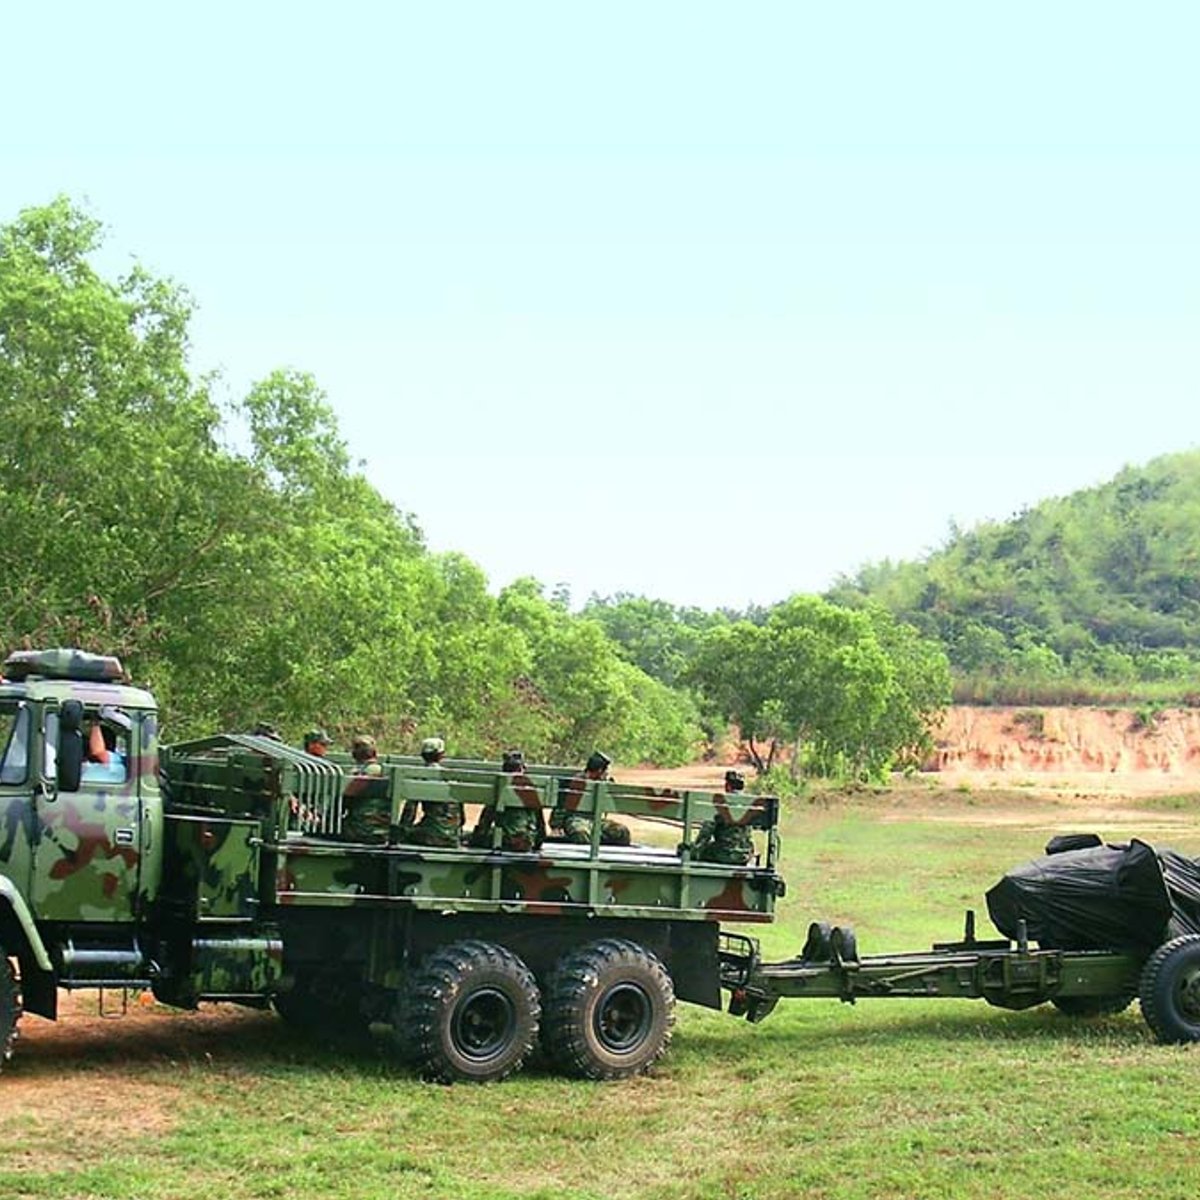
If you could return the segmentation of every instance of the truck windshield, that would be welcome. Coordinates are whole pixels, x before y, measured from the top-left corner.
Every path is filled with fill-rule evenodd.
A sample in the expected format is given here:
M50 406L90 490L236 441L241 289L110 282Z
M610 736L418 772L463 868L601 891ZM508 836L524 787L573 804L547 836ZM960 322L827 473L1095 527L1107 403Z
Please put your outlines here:
M0 747L4 748L0 762L0 784L20 784L26 781L28 770L28 759L30 716L28 709L23 702L0 705Z

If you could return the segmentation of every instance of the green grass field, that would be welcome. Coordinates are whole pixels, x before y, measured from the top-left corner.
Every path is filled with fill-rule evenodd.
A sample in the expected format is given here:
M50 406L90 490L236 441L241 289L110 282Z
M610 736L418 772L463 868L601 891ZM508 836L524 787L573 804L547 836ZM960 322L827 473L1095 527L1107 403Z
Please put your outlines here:
M854 1007L816 1000L784 1002L762 1026L683 1006L670 1054L652 1076L618 1084L571 1083L531 1068L507 1084L479 1087L425 1085L370 1051L353 1056L300 1042L270 1013L232 1012L208 1021L159 1009L136 1017L137 1040L89 1038L82 1054L38 1038L45 1024L27 1019L15 1061L0 1082L0 1197L347 1197L838 1197L1191 1197L1200 1149L1200 1048L1156 1046L1136 1010L1095 1021L1072 1021L1048 1006L1017 1014L991 1009L980 1001L865 1001ZM964 907L975 906L987 930L982 894L1006 869L1039 853L1049 833L1063 831L1063 807L1032 795L932 794L914 791L796 803L785 819L784 869L791 888L764 940L768 957L792 955L813 918L855 923L862 953L913 949L959 935ZM1200 855L1200 796L1138 807L1174 823L1171 833L1147 833L1147 840ZM1115 841L1138 830L1115 822L1110 801L1091 827Z

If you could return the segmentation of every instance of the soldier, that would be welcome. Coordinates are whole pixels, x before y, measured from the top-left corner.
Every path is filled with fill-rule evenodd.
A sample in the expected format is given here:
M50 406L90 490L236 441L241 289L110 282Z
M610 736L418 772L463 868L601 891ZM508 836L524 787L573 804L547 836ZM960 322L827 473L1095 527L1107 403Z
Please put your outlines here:
M304 739L304 751L312 756L322 758L326 757L328 748L331 744L331 739L325 729L317 728L306 733Z
M268 722L259 722L253 728L252 735L275 741L281 741L283 740L276 726Z
M713 818L702 823L695 840L690 847L695 858L699 861L735 865L747 865L754 855L753 840L749 826L733 823L726 811L718 809ZM725 793L737 793L743 791L745 786L744 776L738 771L730 770L725 773ZM680 846L680 852L689 846L685 843Z
M368 735L357 735L351 743L351 756L356 765L351 773L356 776L366 776L377 777L383 775L383 765L378 761L376 740Z
M591 844L593 823L590 815L576 812L569 804L570 797L582 795L589 782L607 780L611 759L602 752L596 751L589 756L583 772L563 782L559 790L558 801L550 816L550 829L568 842L578 844ZM628 846L630 842L630 832L627 826L615 820L604 818L601 823L601 844Z
M449 802L422 801L422 818L414 824L415 804L407 802L401 819L400 840L407 843L435 847L455 847L460 844L463 820L462 806ZM422 743L420 754L425 766L441 770L445 752L445 743L441 737L427 737Z
M375 739L368 735L357 735L351 743L351 755L355 763L350 780L345 788L346 814L343 831L346 835L360 841L387 841L391 815L391 800L383 766L378 759Z
M479 822L470 838L470 845L485 848L490 846L492 829L497 822L502 829L501 849L517 852L533 852L540 847L545 837L545 822L539 797L525 776L523 755L520 750L510 750L504 753L500 771L514 776L511 782L513 787L523 799L522 791L526 788L533 792L531 798L538 801L535 807L525 805L506 807L499 813L490 805L484 809Z

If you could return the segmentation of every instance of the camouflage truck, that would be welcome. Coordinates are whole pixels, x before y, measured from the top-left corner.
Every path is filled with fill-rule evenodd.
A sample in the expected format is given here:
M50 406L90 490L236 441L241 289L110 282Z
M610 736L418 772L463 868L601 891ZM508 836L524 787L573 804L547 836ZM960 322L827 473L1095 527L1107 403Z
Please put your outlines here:
M778 872L778 802L770 797L620 785L544 764L505 774L492 763L458 760L431 767L415 757L384 756L372 775L356 774L349 758L311 756L269 737L229 733L160 749L154 696L127 683L116 659L57 649L9 656L0 692L0 1060L10 1059L22 1010L55 1019L60 989L148 989L163 1003L188 1008L209 1000L272 1008L303 1031L362 1031L433 1079L499 1080L519 1068L538 1044L549 1063L572 1075L612 1080L647 1070L667 1048L676 998L728 1012L761 1022L782 998L959 997L1017 1010L1048 1001L1073 1017L1118 1012L1135 997L1160 1041L1200 1042L1200 933L1168 921L1138 945L1065 949L1029 939L1025 911L1014 911L1016 938L978 939L970 912L962 938L915 952L860 957L854 930L814 921L800 954L783 962L763 963L757 939L721 925L770 922L785 885ZM505 846L506 814L543 816L565 808L592 833L585 845L551 838L529 851ZM413 811L425 804L463 813L485 836L438 847L405 842ZM736 828L753 853L746 862L709 862L695 851L713 825ZM633 826L630 846L605 844L605 821Z
M768 797L618 785L545 764L503 774L494 763L457 760L430 767L416 757L382 756L377 775L356 775L349 758L311 756L270 737L230 734L160 748L155 698L126 682L117 659L57 649L10 655L0 685L0 801L0 1045L10 1058L22 1010L54 1019L60 989L148 989L163 1003L188 1008L210 1000L269 1006L303 1030L369 1030L427 1076L444 1080L496 1080L510 1074L539 1042L548 1061L571 1074L608 1080L642 1072L662 1055L670 1037L676 998L717 1009L722 1001L723 922L768 922L784 884L776 871L778 802ZM503 814L519 808L541 817L557 807L591 823L590 845L554 840L522 853L505 847ZM449 806L488 832L479 845L413 846L401 840L408 814L426 804ZM742 865L698 860L691 847L706 820L750 829L756 856ZM601 828L615 818L639 831L631 846L605 845ZM365 806L381 817L368 837L351 817Z

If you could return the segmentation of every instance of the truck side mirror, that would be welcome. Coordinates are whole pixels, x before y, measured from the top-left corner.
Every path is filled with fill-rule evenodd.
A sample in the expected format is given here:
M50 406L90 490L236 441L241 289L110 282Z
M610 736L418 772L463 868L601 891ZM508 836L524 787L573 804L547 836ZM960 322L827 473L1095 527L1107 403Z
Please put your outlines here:
M62 703L59 714L56 766L58 789L63 792L75 792L79 790L83 761L83 742L82 729L83 707L79 700L69 699Z

